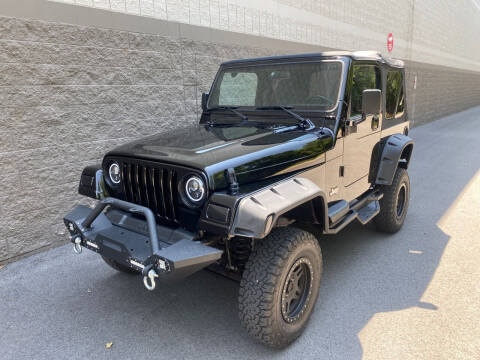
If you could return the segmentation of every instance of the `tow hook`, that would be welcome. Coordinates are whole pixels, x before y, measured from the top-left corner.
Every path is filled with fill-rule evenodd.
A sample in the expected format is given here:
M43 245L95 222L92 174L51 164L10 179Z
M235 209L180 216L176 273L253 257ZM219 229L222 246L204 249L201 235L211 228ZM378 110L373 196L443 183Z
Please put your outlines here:
M144 285L145 286L147 290L152 291L155 289L156 285L155 278L158 278L158 275L155 270L151 269L150 269L147 274L143 279Z
M80 254L82 253L81 238L82 237L77 236L74 240L73 249L76 254Z

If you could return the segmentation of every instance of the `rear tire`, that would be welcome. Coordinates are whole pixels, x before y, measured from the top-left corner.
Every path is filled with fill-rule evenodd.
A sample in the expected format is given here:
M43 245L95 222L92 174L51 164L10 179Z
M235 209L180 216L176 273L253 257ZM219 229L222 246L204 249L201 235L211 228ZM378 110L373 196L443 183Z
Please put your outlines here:
M287 346L300 336L304 329L314 308L318 295L322 272L322 256L320 247L316 238L310 233L300 229L287 227L274 229L265 239L259 240L258 244L250 256L245 268L240 285L239 298L239 314L241 322L249 334L264 344L271 347L280 348Z
M384 195L384 196L380 201L380 213L373 220L377 230L388 233L395 233L400 230L405 220L408 211L410 191L410 182L407 170L402 168L397 168L392 184L389 186L381 186L380 188Z
M120 272L126 273L132 275L136 275L140 274L140 272L129 267L119 263L111 259L102 256L102 258L105 262L108 265L112 268Z

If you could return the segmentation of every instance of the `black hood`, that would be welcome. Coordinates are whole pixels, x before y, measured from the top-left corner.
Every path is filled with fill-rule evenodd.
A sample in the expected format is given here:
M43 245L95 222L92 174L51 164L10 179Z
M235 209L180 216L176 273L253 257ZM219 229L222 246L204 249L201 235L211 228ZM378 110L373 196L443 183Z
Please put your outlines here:
M223 173L225 169L234 168L240 184L255 181L301 169L312 165L316 162L321 161L321 157L332 144L333 139L329 136L323 135L318 131L293 130L281 132L276 129L251 126L220 126L196 125L190 128L163 133L145 138L120 146L109 152L106 156L111 157L129 157L181 165L204 171L209 178L210 185L213 190L225 187L226 183Z

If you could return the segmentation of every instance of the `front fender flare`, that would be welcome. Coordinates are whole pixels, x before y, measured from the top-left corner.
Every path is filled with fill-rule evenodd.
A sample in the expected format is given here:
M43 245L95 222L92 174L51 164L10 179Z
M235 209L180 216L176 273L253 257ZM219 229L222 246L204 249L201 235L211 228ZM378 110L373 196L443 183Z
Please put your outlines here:
M375 183L381 185L391 185L396 171L401 160L405 160L402 163L402 167L407 168L412 154L414 142L412 138L402 134L394 134L387 138L382 151Z
M260 190L241 199L238 204L231 229L231 235L238 236L261 239L268 235L270 231L280 216L298 206L318 197L322 197L324 206L326 206L326 197L324 192L318 186L308 179L300 177L295 177ZM327 213L326 208L323 208L323 216L325 217Z

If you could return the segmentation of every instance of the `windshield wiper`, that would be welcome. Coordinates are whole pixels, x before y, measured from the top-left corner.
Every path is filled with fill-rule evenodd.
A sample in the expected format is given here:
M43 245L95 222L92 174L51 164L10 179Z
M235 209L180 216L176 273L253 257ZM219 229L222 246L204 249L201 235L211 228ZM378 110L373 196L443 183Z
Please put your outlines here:
M238 116L242 118L243 122L244 121L248 120L248 117L245 115L236 110L237 107L231 106L220 106L216 107L207 109L208 112L222 110L230 111Z
M297 124L301 129L308 130L315 128L315 126L313 122L309 119L308 118L304 118L298 114L290 110L293 107L289 106L284 106L279 105L275 106L270 106L256 107L256 110L280 110L284 111L299 121L298 122Z
M262 122L254 121L241 121L239 122L224 123L214 122L207 122L206 125L208 127L253 127L266 128L270 126L270 125L266 123ZM274 126L273 123L271 126Z

